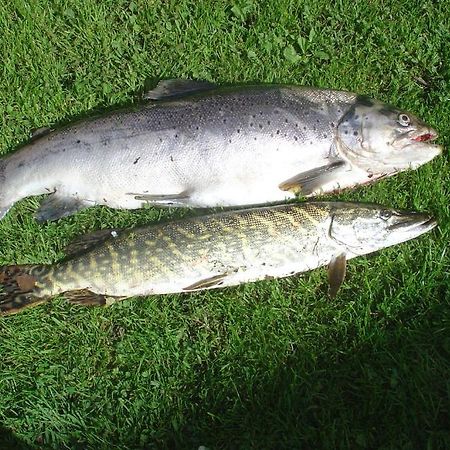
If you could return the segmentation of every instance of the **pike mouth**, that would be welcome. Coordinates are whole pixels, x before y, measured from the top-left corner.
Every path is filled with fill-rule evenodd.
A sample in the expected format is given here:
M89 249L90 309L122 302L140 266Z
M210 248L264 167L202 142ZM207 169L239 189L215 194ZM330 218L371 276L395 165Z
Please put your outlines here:
M424 233L436 227L437 223L436 219L426 214L414 213L410 215L403 218L398 222L388 227L389 231L397 230L402 229L405 231L411 231L416 230L421 232L419 233Z

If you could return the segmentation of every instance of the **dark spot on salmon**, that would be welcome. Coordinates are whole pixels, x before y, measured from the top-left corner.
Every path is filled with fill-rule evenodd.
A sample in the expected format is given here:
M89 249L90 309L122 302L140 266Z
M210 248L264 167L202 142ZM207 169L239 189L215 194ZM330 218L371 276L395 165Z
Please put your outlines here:
M18 164L18 166L19 168L24 166L24 163L22 162Z
M174 160L173 156L171 154L170 159L172 163Z
M138 163L138 162L141 158L142 157L138 157L138 159L137 157L133 163L134 165Z
M373 177L373 173L369 173L368 176L369 180L370 179Z
M77 140L76 143L79 144L80 144L81 140Z
M355 136L357 136L359 134L358 131L354 131L353 134Z

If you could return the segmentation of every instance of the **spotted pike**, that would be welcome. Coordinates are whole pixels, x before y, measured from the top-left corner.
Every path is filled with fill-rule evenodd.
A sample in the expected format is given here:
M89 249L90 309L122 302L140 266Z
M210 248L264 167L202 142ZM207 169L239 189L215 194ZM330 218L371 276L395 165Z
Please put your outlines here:
M329 264L330 294L334 295L344 278L346 260L378 250L416 237L433 228L436 223L429 215L413 212L392 210L372 205L323 202L309 202L270 207L231 211L206 216L196 217L130 230L107 230L86 236L71 248L76 254L53 266L10 266L0 268L0 282L4 286L0 296L0 312L11 313L63 293L66 298L74 302L103 304L115 298L194 291L235 285L267 278L285 277Z
M58 130L39 130L28 145L0 160L0 219L19 199L40 194L50 194L37 212L37 220L54 220L93 205L105 205L115 208L134 209L146 204L197 207L252 205L281 201L299 194L309 196L364 184L426 163L441 152L441 147L432 143L437 136L436 131L412 115L380 102L348 92L291 86L269 85L218 88L210 83L175 80L162 82L145 96L147 101L132 108L87 119Z

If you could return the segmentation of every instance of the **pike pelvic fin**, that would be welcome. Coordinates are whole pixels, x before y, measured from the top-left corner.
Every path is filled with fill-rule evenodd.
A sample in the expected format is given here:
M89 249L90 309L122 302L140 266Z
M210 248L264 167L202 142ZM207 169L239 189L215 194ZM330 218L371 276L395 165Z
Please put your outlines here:
M47 297L38 297L35 293L37 285L37 276L35 275L36 269L44 268L46 266L26 265L13 265L0 267L0 315L8 315L16 313L28 307L37 305L46 301Z
M87 202L74 197L66 197L62 196L57 193L53 193L42 202L35 215L36 220L39 222L52 221L69 216L87 207L93 206L92 202Z
M154 89L148 91L143 94L143 99L148 100L162 100L170 98L175 98L215 89L216 85L207 81L202 81L178 79L170 79L168 80L161 80Z
M295 176L283 182L279 186L279 188L284 191L290 191L296 194L299 194L307 196L312 194L326 184L333 181L338 173L345 170L346 162L340 159L334 161L329 164L306 171Z
M203 279L190 285L190 286L183 288L183 291L192 291L210 288L221 285L224 279L227 277L228 273L223 273L225 274L221 274L213 276L209 278Z
M75 255L80 254L97 246L107 241L107 240L116 238L122 230L118 229L103 229L77 237L70 242L64 249L67 256L73 257Z
M329 295L332 299L335 297L337 293L345 278L346 270L346 257L345 252L341 254L336 256L330 261L328 268Z

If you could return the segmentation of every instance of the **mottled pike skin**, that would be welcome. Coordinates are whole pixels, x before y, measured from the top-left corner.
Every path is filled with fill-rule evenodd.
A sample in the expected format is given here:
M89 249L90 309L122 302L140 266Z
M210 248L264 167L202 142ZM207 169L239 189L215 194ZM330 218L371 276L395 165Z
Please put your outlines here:
M288 276L328 264L337 256L344 254L349 259L414 237L432 228L436 223L427 215L387 210L377 206L345 203L311 202L229 212L187 219L119 232L117 237L110 236L106 241L66 261L53 266L27 267L18 266L0 269L0 280L10 280L6 287L6 296L0 298L0 307L3 313L20 308L68 291L86 290L103 296L120 297L181 292L227 286L268 278Z

